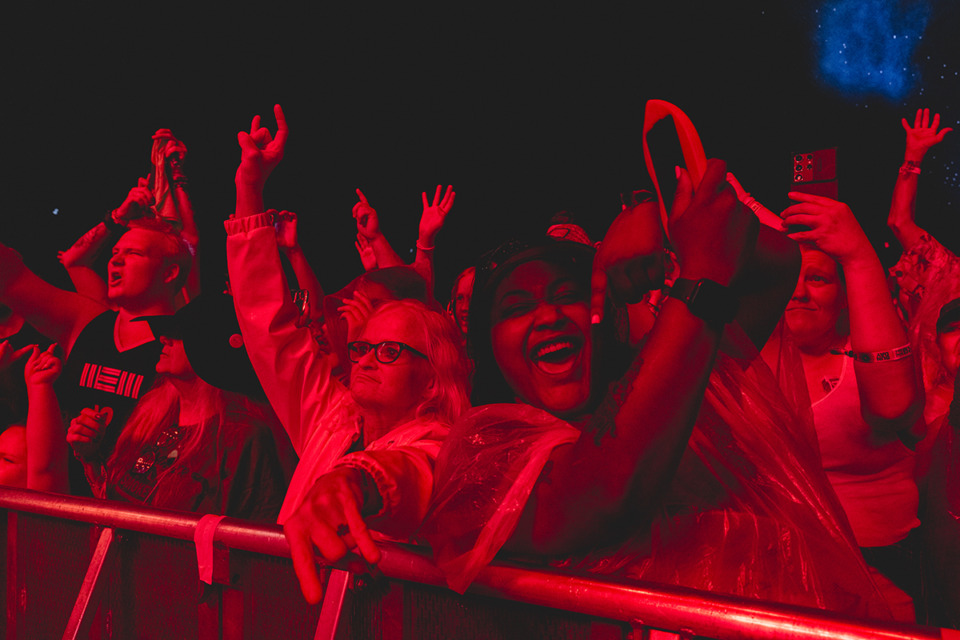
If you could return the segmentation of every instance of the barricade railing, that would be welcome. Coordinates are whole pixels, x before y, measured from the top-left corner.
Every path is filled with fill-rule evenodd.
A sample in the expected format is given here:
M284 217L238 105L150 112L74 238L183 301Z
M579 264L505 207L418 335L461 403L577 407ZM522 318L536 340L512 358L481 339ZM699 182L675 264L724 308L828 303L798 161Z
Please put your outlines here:
M309 606L300 595L281 527L225 518L202 543L194 540L202 516L9 488L0 488L0 509L4 509L5 552L0 558L7 575L2 638L35 640L49 638L253 638L396 639L441 638L563 638L645 640L698 637L728 640L890 639L907 640L960 637L950 630L856 619L814 609L761 602L660 585L612 582L496 563L483 570L463 597L445 588L442 575L422 551L409 546L383 543L378 577L368 575L362 562L346 563L328 572L323 604ZM198 579L197 544L212 563L212 585Z

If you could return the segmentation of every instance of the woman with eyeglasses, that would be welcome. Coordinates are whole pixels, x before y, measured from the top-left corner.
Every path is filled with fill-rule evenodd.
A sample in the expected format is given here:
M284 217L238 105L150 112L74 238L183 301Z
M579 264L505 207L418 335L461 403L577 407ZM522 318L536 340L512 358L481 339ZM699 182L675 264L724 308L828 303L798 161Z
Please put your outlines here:
M323 594L314 559L315 548L331 563L354 549L370 564L381 558L368 527L390 538L406 540L423 519L433 484L433 465L441 443L457 416L469 406L469 367L457 328L442 311L413 300L388 301L373 309L347 348L350 372L346 386L333 372L333 359L319 348L307 328L297 328L298 309L291 298L278 255L277 242L270 214L264 212L262 190L267 177L280 160L288 132L281 108L274 107L279 129L275 138L254 118L250 132L238 134L243 156L237 174L237 214L226 223L228 268L241 330L260 381L300 457L278 518L290 543L292 559L306 600L317 603Z

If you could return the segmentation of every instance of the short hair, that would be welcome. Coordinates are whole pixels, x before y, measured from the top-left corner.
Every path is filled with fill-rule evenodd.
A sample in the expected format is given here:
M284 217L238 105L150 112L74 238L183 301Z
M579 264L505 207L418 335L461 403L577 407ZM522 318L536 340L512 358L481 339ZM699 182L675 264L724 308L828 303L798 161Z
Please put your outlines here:
M470 408L470 363L467 357L459 329L447 315L417 300L403 299L385 303L376 309L375 315L393 310L403 310L416 317L416 325L422 333L428 361L435 375L435 383L433 393L421 403L416 412L418 417L434 416L438 421L452 425L460 415Z
M167 222L156 218L141 218L132 220L128 224L128 230L140 229L157 233L163 237L164 241L158 244L164 260L164 266L174 264L178 266L178 275L171 283L172 290L176 292L183 288L185 284L193 263L193 257L194 251L174 226Z

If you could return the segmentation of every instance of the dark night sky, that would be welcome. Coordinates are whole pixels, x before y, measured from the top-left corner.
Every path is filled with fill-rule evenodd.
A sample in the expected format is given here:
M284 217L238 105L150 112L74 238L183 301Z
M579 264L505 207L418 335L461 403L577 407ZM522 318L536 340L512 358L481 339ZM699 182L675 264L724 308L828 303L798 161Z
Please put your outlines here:
M62 278L54 256L111 209L149 168L150 135L159 127L169 128L188 145L192 193L204 236L206 278L216 278L221 267L224 219L233 206L233 176L239 157L235 134L259 112L273 128L272 104L282 103L292 130L286 157L268 184L267 205L299 212L304 248L328 290L339 288L362 269L353 247L355 187L361 187L379 212L385 232L401 255L414 245L422 191L451 182L459 194L438 246L438 295L442 296L454 274L479 252L514 230L540 229L557 209L573 210L591 235L599 236L619 210L619 192L645 186L640 133L645 100L663 98L683 108L697 126L708 155L725 158L748 190L776 211L785 206L790 153L800 148L839 146L841 193L878 245L889 239L883 224L905 139L899 121L923 105L941 111L954 126L960 118L959 58L948 47L958 31L960 12L953 1L879 2L901 11L919 7L929 12L923 38L910 53L914 87L897 98L839 93L818 70L821 15L815 11L846 3L810 2L674 2L657 9L641 1L604 10L582 4L559 10L554 2L526 8L478 5L471 10L397 8L374 15L373 5L292 11L270 8L198 22L198 8L141 16L45 9L11 17L4 49L4 187L14 197L0 224L0 240L23 251L31 267L53 279ZM955 249L952 218L960 205L956 174L960 164L960 133L952 134L923 165L920 222Z

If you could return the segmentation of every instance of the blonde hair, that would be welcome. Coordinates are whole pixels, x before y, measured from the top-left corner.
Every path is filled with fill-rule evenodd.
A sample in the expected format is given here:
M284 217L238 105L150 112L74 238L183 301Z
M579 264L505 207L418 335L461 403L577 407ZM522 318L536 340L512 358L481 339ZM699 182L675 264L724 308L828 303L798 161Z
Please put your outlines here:
M421 331L426 356L436 378L432 393L417 407L416 414L418 418L430 417L447 424L453 424L460 415L470 408L470 363L467 357L459 329L447 315L417 300L403 299L384 303L377 308L374 316L397 308L415 316L417 328Z
M140 218L132 220L128 223L128 230L141 230L153 232L162 237L162 241L157 243L164 260L164 266L174 264L178 266L178 275L169 285L173 293L181 290L185 284L193 262L193 254L190 247L176 228L167 222L156 218Z
M180 392L167 376L161 376L150 390L139 401L122 429L113 452L105 465L107 484L115 484L131 470L144 447L153 445L165 428L179 425ZM201 415L212 416L195 427L187 430L178 447L178 457L172 465L158 474L155 487L160 488L165 477L177 469L211 442L210 429L217 431L228 419L235 420L239 417L243 421L264 420L263 411L240 394L219 389L197 377L187 392L201 410Z

